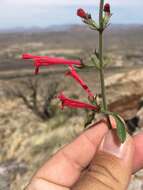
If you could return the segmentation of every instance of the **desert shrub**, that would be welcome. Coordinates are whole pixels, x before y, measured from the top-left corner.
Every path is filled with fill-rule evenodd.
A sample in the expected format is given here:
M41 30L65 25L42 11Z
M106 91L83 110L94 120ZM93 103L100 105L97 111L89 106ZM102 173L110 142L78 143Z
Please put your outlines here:
M56 94L57 96L57 91L59 84L59 82L55 81L44 83L42 83L42 79L35 77L37 78L30 78L24 79L19 82L15 84L10 87L6 87L5 90L6 96L12 98L18 98L22 100L25 106L29 109L37 116L43 120L46 120L54 116L56 109L54 105L53 104L53 99L54 101Z

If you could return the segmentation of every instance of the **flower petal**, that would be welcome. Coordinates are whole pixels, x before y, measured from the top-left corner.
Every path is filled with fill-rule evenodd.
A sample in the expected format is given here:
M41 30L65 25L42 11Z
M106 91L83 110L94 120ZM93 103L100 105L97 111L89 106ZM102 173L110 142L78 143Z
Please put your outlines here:
M66 106L67 107L79 109L83 109L94 110L98 111L100 109L98 108L100 107L96 106L82 102L75 100L65 97L63 93L61 93L58 97L60 100L62 104L62 109Z

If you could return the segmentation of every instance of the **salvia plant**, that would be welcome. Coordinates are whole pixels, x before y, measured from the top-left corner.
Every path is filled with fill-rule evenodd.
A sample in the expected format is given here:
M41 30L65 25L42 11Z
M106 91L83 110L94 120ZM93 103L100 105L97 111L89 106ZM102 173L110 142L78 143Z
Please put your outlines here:
M63 58L52 57L44 56L36 56L29 54L23 54L23 59L32 59L34 62L35 70L35 74L38 74L39 72L40 67L46 67L52 65L52 66L57 65L65 65L68 69L67 73L66 71L66 76L72 77L83 89L87 95L87 99L90 103L87 103L66 97L62 91L57 97L61 101L62 109L65 107L73 108L78 109L83 109L88 110L92 113L88 116L85 126L86 127L90 125L94 119L96 113L102 113L107 120L109 130L113 130L112 124L111 124L110 120L110 116L111 116L115 119L116 123L116 127L117 135L121 143L123 143L126 139L126 126L124 121L118 113L114 113L109 110L108 110L106 98L105 83L104 72L106 63L104 62L103 55L103 34L105 30L109 25L110 19L112 15L110 8L110 4L106 3L104 3L104 0L100 0L99 17L99 21L97 22L93 19L91 14L87 13L85 10L81 9L81 8L77 10L77 14L81 19L88 27L96 32L98 32L99 36L99 43L98 52L96 49L91 57L91 61L93 65L98 70L100 75L101 91L101 95L102 101L99 102L99 99L97 94L93 94L92 92L87 85L81 78L77 72L77 69L81 69L87 66L80 60L70 60Z

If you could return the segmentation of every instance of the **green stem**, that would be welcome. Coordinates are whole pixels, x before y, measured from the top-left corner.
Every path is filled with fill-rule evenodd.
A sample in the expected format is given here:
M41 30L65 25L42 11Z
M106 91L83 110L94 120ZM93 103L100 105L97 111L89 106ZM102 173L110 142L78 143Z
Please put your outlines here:
M104 111L107 111L106 95L105 88L104 72L103 65L103 33L101 32L99 32L99 55L100 69L100 73L101 87L101 92L103 101L103 105Z
M105 112L109 109L107 108L106 95L105 84L104 75L103 60L103 14L104 0L100 0L100 4L99 19L100 28L99 31L99 57L100 69L100 73L101 87L101 91L103 104L103 108ZM109 130L110 129L112 129L112 126L108 115L106 115L108 123Z
M100 68L100 72L101 88L101 92L103 101L103 105L104 111L107 111L107 109L106 97L105 86L104 76L103 61L103 12L104 0L100 0L100 4L99 19L99 23L100 27L99 32L99 58Z
M100 7L99 14L99 18L100 30L102 28L103 30L103 10L104 4L104 0L100 0Z

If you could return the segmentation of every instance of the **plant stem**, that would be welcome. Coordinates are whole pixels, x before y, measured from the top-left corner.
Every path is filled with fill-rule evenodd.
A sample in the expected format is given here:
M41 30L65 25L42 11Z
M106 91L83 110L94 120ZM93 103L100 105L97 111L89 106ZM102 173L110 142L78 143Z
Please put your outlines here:
M99 58L100 68L100 72L101 88L101 92L102 96L103 104L104 111L107 111L107 105L106 101L105 86L104 76L103 63L103 12L104 0L100 0L100 4L99 19L99 23L100 27L99 32Z
M100 28L99 31L99 57L100 69L100 73L101 87L101 91L103 104L103 108L105 112L108 111L106 99L105 83L104 76L103 60L103 12L104 0L100 0L100 4L99 19ZM106 115L108 123L109 130L110 129L112 129L112 126L108 115Z
M100 0L100 6L99 15L99 19L100 29L103 29L103 10L104 4L104 0Z
M99 55L100 69L100 73L101 87L101 92L102 96L103 104L104 111L107 111L106 95L105 92L106 94L105 89L105 85L104 76L103 61L103 33L101 32L99 32Z

